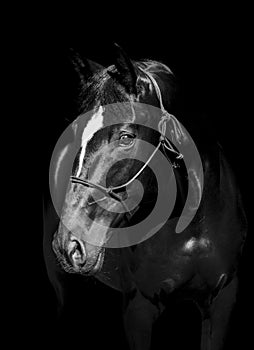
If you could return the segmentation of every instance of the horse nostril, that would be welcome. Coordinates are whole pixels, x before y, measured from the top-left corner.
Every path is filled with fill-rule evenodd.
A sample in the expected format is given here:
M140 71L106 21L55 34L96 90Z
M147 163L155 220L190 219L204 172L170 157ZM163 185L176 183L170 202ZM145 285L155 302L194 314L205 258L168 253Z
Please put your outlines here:
M86 255L85 248L82 242L78 241L77 239L73 239L69 244L68 249L68 253L74 265L79 265L79 266L84 264L86 260Z

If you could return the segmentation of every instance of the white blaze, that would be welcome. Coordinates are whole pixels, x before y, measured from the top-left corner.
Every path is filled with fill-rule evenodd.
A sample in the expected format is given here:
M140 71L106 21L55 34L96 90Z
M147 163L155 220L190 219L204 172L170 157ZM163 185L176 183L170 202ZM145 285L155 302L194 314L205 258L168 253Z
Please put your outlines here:
M86 151L87 144L90 139L91 141L91 139L96 132L103 127L103 113L104 109L101 105L89 121L86 126L84 130L82 135L81 146L82 150L81 151L79 162L79 166L78 171L76 175L78 177L80 174L82 167L83 161Z

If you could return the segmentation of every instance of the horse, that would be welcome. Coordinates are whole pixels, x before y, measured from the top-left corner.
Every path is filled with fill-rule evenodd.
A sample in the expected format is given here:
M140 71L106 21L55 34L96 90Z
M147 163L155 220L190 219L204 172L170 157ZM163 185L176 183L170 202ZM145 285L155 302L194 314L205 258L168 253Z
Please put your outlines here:
M81 83L80 116L71 124L72 144L66 144L55 157L52 172L54 185L61 194L58 200L60 211L57 228L52 236L52 250L55 259L63 271L69 274L78 274L86 278L94 278L123 293L123 316L125 330L130 350L150 350L153 325L167 307L169 298L175 298L192 300L200 312L202 323L200 349L205 350L218 350L223 348L227 327L236 296L238 281L238 267L247 232L247 221L237 182L220 145L199 130L195 134L201 163L186 164L177 145L189 143L189 137L178 120L170 113L175 89L174 73L163 63L149 59L140 61L131 60L123 50L116 44L115 62L107 68L76 56L74 62ZM124 239L120 242L116 238L113 245L111 238L126 227L135 227L153 211L158 197L158 184L150 166L153 161L158 169L163 168L161 180L162 196L166 203L174 202L170 216L150 234L143 232L135 242ZM190 190L192 191L192 210L195 214L180 233L176 230ZM139 191L135 179L143 185L142 199L135 197ZM51 279L60 301L64 298L58 285ZM67 155L72 153L70 172L66 171ZM66 173L65 191L59 184ZM161 164L160 152L168 165ZM168 126L171 140L164 133ZM175 187L176 191L175 199L170 198Z

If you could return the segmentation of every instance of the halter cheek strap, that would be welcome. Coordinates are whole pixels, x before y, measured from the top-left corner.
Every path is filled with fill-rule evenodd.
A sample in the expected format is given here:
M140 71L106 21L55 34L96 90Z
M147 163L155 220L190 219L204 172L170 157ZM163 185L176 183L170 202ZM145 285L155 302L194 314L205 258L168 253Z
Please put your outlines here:
M140 67L139 68L151 81L155 89L156 94L160 104L160 108L162 112L162 116L158 124L158 129L165 141L166 139L165 135L166 131L166 123L170 121L173 125L174 131L172 129L171 133L174 134L176 141L181 145L182 141L186 141L187 137L182 128L176 117L172 114L169 114L164 107L162 100L162 97L160 89L155 79L151 73L150 73ZM174 149L170 146L169 142L166 142L168 147L166 147L167 149L173 151L174 153Z
M176 154L177 154L177 159L182 159L183 157L183 155L174 149L171 144L166 137L166 123L171 120L172 116L172 115L165 111L160 120L158 124L158 129L161 135L160 138L160 144L161 144L168 150Z

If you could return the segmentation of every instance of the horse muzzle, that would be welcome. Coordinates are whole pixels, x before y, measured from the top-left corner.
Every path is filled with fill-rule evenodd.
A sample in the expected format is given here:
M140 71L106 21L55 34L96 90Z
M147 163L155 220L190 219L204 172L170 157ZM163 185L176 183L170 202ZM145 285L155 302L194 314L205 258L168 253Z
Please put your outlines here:
M104 249L100 249L98 250L94 247L86 243L74 236L70 240L67 245L67 253L69 262L72 267L73 271L79 273L86 275L93 275L98 272L101 268L103 263L104 257Z
M73 237L69 242L67 248L67 250L68 256L71 261L74 267L78 267L79 268L85 265L87 257L86 250L83 242L75 237Z

